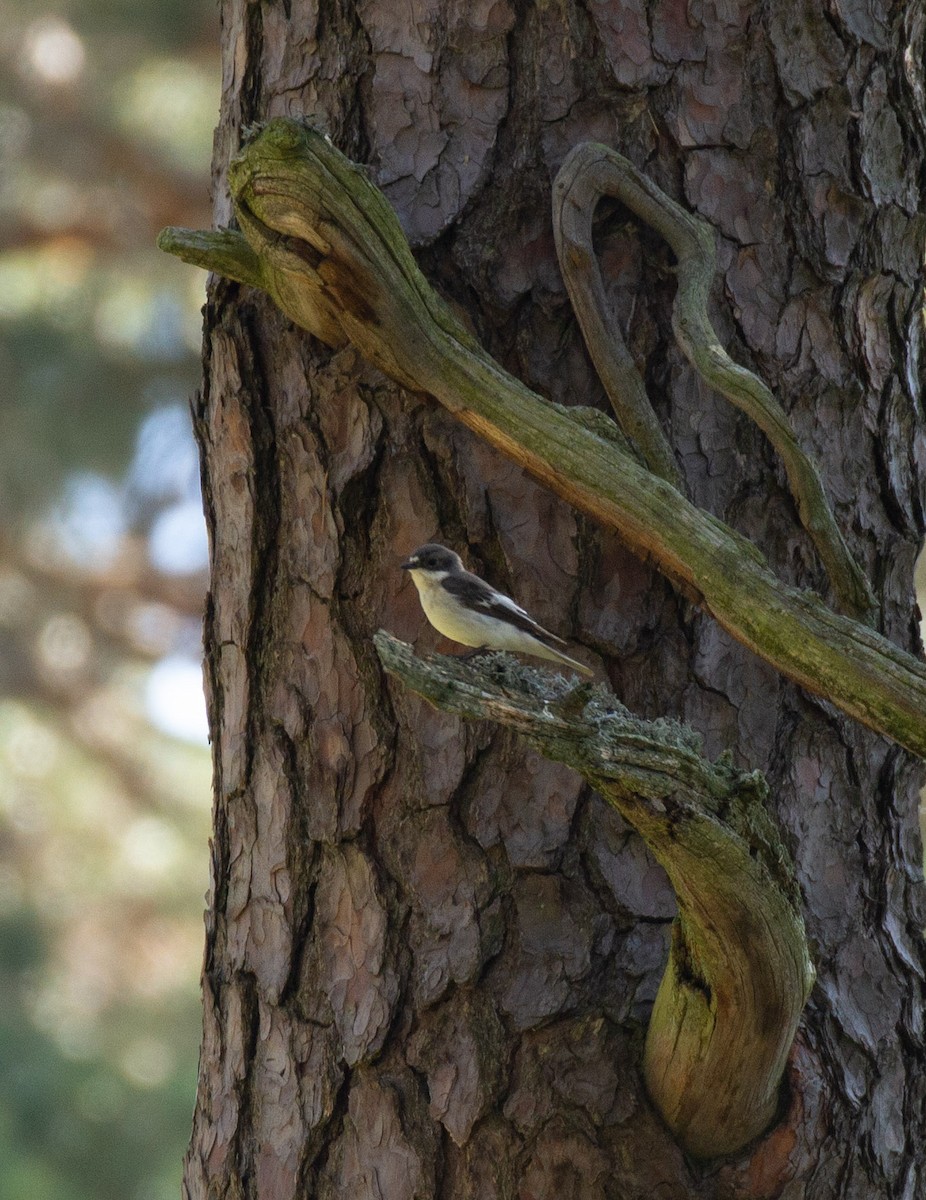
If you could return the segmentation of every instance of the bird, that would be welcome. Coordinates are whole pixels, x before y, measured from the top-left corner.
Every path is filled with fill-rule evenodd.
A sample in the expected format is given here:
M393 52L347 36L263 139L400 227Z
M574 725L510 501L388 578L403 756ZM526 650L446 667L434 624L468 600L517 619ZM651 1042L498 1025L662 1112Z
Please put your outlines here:
M417 548L401 566L408 571L417 591L425 615L432 626L445 637L476 650L498 650L525 653L567 666L588 677L595 674L590 668L555 648L551 643L566 644L563 640L540 626L514 601L465 569L459 555L440 544L429 543Z

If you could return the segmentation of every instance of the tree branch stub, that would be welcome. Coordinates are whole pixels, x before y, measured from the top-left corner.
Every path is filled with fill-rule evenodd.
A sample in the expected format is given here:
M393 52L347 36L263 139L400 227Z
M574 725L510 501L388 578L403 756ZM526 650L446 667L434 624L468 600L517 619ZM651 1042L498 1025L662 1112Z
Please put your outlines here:
M786 1060L814 977L790 861L764 805L768 787L760 774L737 771L727 761L708 762L694 733L671 721L645 722L631 715L602 686L573 686L561 676L518 665L508 655L492 655L475 664L437 655L422 661L408 646L380 630L374 641L385 670L438 708L474 719L488 719L516 730L545 756L573 767L639 832L670 877L679 905L669 958L647 1031L644 1070L650 1096L685 1150L704 1159L735 1152L767 1129L777 1113Z

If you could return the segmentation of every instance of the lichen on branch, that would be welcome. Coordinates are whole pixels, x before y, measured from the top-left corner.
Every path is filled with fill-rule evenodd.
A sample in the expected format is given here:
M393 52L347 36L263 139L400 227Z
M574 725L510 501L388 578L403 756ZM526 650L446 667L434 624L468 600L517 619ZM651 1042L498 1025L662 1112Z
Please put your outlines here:
M737 771L728 760L707 761L696 733L671 720L643 721L626 710L604 686L572 685L560 675L516 664L507 654L465 662L441 656L420 659L408 645L381 631L373 639L384 669L440 709L474 719L488 719L516 730L546 757L573 767L640 833L670 878L679 905L670 954L647 1031L644 1070L650 1096L679 1141L691 1154L706 1158L732 1153L766 1130L777 1112L786 1060L814 977L790 858L766 809L768 786L761 773Z

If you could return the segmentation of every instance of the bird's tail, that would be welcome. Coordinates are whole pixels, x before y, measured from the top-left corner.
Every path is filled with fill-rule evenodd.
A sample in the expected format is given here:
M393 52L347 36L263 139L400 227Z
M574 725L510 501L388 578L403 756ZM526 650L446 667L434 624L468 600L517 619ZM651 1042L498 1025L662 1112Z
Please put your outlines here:
M571 668L588 678L592 678L595 673L591 668L550 646L541 643L542 649L537 649L533 651L537 656L558 662Z

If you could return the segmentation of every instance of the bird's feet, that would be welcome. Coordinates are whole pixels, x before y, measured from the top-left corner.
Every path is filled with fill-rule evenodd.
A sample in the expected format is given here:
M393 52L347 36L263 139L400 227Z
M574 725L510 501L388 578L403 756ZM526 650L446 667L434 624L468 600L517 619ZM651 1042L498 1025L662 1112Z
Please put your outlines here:
M489 652L489 647L484 645L472 649L457 656L460 661L468 661L485 654Z

